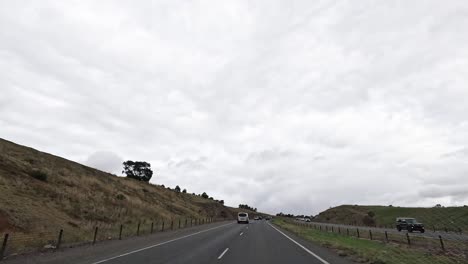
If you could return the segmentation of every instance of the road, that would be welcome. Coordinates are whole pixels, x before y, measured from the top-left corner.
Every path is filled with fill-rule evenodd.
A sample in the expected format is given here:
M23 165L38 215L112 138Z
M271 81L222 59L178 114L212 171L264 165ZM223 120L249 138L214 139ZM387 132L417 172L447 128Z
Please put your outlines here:
M412 232L410 236L420 237L424 237L428 238L437 239L441 236L446 240L450 240L468 242L468 234L461 234L452 232L448 232L438 231L434 232L430 229L426 229L425 233L421 233L417 231ZM358 226L354 226L339 224L322 223L314 222L309 222L306 224L312 224L331 227L335 227L335 228L339 227L344 229L348 228L354 230L358 228L361 230L372 230L372 232L379 232L383 233L386 231L390 234L406 236L407 231L403 230L399 232L399 231L393 228L382 228L372 227ZM300 221L295 221L302 224L306 222Z
M79 264L121 264L125 263L142 264L150 263L155 264L169 263L173 264L186 263L201 263L205 264L214 263L224 264L245 263L259 263L278 264L282 263L309 264L346 264L350 262L338 256L328 249L320 247L276 227L267 221L252 221L249 225L232 222L215 223L201 227L190 228L177 232L167 232L127 241L110 241L91 247L69 249L59 252L42 255L23 257L4 261L5 264L15 264L19 263L28 264L56 264L60 263Z

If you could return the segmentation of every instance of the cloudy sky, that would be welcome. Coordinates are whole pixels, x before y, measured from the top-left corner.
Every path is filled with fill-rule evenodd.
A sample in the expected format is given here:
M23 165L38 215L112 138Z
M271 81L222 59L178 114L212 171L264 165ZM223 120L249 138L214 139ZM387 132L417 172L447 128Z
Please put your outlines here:
M468 1L453 1L269 1L0 1L0 137L108 171L120 174L122 160L144 160L151 163L155 174L151 182L173 187L177 184L191 192L205 192L231 205L246 203L268 212L317 213L332 206L343 204L383 204L424 206L468 204L468 27Z

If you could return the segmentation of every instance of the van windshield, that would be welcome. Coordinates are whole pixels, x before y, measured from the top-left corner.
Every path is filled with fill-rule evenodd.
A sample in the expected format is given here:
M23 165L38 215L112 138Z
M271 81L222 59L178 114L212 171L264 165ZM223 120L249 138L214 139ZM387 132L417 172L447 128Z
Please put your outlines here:
M241 217L245 217L248 215L244 213L241 213L237 216Z

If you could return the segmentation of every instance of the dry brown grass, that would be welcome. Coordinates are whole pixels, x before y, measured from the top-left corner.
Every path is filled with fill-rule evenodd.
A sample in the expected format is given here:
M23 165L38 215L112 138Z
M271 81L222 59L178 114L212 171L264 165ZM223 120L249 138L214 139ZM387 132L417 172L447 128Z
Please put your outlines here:
M228 217L232 217L232 209L210 200L188 194L177 193L158 186L112 175L74 162L0 139L0 233L7 232L26 234L55 232L59 229L69 229L78 235L85 230L89 233L89 229L95 226L116 226L122 223L127 224L185 218L220 217L223 210ZM39 180L31 176L33 171L39 171L47 175L47 181Z

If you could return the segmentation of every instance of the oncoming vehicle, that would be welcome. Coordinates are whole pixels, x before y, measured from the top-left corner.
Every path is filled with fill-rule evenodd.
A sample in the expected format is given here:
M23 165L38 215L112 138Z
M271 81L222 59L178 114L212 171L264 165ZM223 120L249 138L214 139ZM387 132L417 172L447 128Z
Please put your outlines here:
M244 223L248 224L249 222L249 220L248 213L243 212L239 212L238 214L237 221L240 225L240 223Z
M425 231L424 225L421 223L417 222L416 218L400 217L396 219L396 227L398 231L405 230L409 231L407 232L419 231L422 233L426 232Z

